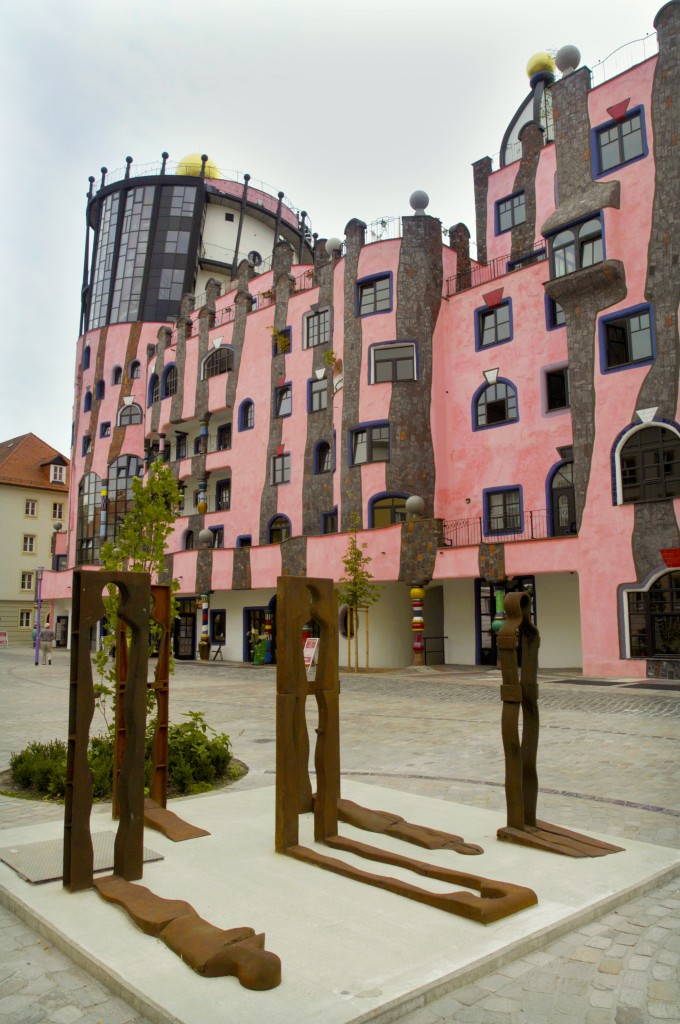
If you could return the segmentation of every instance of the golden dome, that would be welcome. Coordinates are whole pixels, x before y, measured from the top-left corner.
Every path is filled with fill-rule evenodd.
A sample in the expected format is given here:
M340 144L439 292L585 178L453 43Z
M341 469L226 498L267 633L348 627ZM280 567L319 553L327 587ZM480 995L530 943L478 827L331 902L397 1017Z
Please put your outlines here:
M541 71L546 71L554 74L555 70L555 63L552 57L546 51L541 51L534 54L529 60L526 67L527 74L529 78Z
M194 153L186 156L179 161L175 173L181 175L200 176L202 163L202 156L198 153ZM217 166L212 160L208 159L205 165L205 177L212 179L221 179L221 174Z

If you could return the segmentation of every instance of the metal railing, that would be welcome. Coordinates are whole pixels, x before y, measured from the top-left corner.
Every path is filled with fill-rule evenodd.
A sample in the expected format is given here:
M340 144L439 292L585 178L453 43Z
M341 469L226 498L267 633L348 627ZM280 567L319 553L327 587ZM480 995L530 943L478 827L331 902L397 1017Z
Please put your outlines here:
M477 546L482 543L506 543L578 536L575 522L554 528L551 510L542 509L520 513L508 513L504 516L483 516L467 519L445 520L443 524L444 546L449 547Z
M472 264L468 270L462 271L446 279L445 296L449 297L457 293L492 281L514 271L547 260L547 250L543 241L537 241L532 248L512 258L509 254L501 257L497 257L484 264Z

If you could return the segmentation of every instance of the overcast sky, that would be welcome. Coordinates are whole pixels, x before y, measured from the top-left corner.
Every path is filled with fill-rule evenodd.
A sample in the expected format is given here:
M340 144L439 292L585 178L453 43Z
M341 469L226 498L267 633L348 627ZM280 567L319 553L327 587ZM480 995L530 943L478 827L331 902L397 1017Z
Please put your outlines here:
M82 0L35 0L5 9L0 55L3 90L2 228L0 240L4 320L0 334L0 441L30 431L69 455L75 344L78 330L88 176L123 166L128 153L140 164L156 161L165 149L174 161L191 152L207 152L220 168L245 171L279 189L310 214L313 230L324 236L340 235L352 216L367 221L411 213L407 199L415 188L430 195L429 211L447 226L463 220L475 235L471 162L498 153L504 129L529 89L525 66L532 53L574 43L591 69L621 45L650 33L662 0L574 0L561 4L538 0L467 2L452 0L221 0L208 4L171 0L117 0L108 4Z

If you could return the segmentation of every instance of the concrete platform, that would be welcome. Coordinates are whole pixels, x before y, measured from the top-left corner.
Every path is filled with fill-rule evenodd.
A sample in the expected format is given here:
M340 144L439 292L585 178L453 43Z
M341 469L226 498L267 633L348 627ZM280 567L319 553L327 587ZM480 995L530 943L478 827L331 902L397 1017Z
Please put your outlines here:
M302 1018L332 1024L392 1021L451 989L586 922L668 878L680 865L680 851L598 835L626 847L625 852L590 860L574 860L497 842L494 832L503 822L491 812L343 780L343 795L369 807L393 811L414 822L454 832L486 849L482 856L464 857L449 851L425 851L408 844L341 826L342 833L381 847L460 870L530 886L538 893L539 905L485 927L273 853L274 787L245 791L231 790L173 803L174 811L213 834L177 845L148 829L144 840L166 859L145 866L143 883L161 896L187 899L209 922L225 928L247 925L266 933L266 948L281 956L283 979L281 987L261 994L243 989L234 978L206 979L197 976L159 941L140 933L121 910L106 903L93 891L71 895L58 883L31 886L4 864L0 864L0 900L153 1021L190 1023L219 1022L297 1024ZM5 846L59 837L63 828L59 821L5 831ZM447 891L447 886L357 859L362 868L406 878L424 887ZM106 810L94 809L92 832L112 828ZM300 842L312 847L311 815L301 820Z

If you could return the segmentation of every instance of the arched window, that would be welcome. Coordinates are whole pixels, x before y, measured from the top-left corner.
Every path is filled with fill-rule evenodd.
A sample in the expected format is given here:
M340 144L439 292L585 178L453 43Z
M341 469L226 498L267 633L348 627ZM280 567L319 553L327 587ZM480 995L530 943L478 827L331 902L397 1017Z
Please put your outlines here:
M178 381L177 367L173 364L169 364L164 371L162 394L164 398L175 395L177 391Z
M129 405L124 405L120 410L118 417L118 426L124 426L138 424L142 423L143 415L141 407L134 402Z
M112 371L111 376L111 385L119 385L122 383L123 375L123 371L121 366L115 366Z
M134 360L130 363L129 368L128 375L130 379L139 379L141 376L141 365L138 360Z
M204 359L202 367L202 379L207 379L227 372L232 369L233 361L233 352L228 347L220 347L212 352Z
M680 438L674 430L658 425L648 425L634 432L621 448L619 454L621 485L621 499L622 503L645 502L680 497Z
M95 388L95 397L100 400L104 398L105 392L105 383L103 379L97 381Z
M663 574L645 591L628 591L628 619L630 643L630 656L634 658L680 658L680 571L674 570Z
M407 496L400 494L387 494L374 497L369 504L369 528L379 528L405 522L407 514L405 505Z
M254 427L254 411L255 407L253 401L249 399L245 399L240 405L238 415L238 429L241 431L255 428Z
M474 428L478 429L515 421L518 419L517 396L516 390L510 382L498 379L496 383L484 386L477 394L474 404Z
M553 474L550 484L550 530L552 536L565 536L577 534L574 490L573 481L573 462L569 461L559 465Z
M102 539L100 535L102 502L101 495L102 482L98 474L90 473L83 476L78 488L78 504L76 550L76 564L97 564Z
M319 474L332 472L333 468L332 446L326 441L320 441L316 446L314 453L314 473Z
M87 412L91 411L93 398L92 393L89 389L85 394L84 398L83 407L83 411Z
M187 530L185 534L184 541L184 550L194 550L195 546L194 533L192 530Z
M108 479L107 524L106 536L108 540L114 540L126 515L133 503L133 496L132 483L134 479L143 475L144 469L144 462L136 456L130 455L123 455L112 462L109 468Z
M160 380L157 374L154 373L149 381L148 396L148 404L149 406L160 400Z
M553 264L554 277L558 278L603 261L602 225L599 216L577 225L567 228L553 236L551 245Z
M91 350L89 345L86 345L83 350L82 357L82 369L85 370L89 369L90 367Z
M269 544L275 544L291 538L291 526L290 521L286 515L277 515L271 520L268 533L269 537Z

